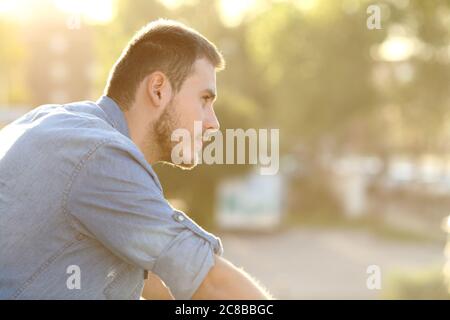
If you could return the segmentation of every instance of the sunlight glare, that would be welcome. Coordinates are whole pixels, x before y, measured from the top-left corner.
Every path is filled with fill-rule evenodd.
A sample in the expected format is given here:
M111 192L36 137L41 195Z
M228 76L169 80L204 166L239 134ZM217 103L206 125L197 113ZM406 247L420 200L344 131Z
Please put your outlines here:
M388 61L402 61L407 60L415 53L416 49L415 43L412 38L407 37L391 36L382 43L379 48L379 55L383 60Z
M231 27L235 27L241 23L245 15L251 8L255 7L256 1L254 0L221 0L219 4L220 14L223 21L226 26Z
M89 22L94 23L107 23L112 20L113 16L113 0L54 0L54 3L57 8L63 12L70 14L78 14L83 16Z

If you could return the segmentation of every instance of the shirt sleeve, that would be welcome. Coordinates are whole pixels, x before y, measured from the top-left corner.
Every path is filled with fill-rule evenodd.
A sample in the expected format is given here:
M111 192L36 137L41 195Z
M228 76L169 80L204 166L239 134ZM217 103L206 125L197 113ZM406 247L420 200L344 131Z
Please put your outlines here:
M157 274L167 285L176 299L190 299L214 264L214 254L222 255L223 249L220 239L200 227L183 212L173 209L165 199L159 185L155 180L154 173L150 166L146 167L141 159L118 143L108 142L100 147L83 160L74 176L68 195L66 207L69 216L75 220L75 226L88 235L95 238L121 259Z

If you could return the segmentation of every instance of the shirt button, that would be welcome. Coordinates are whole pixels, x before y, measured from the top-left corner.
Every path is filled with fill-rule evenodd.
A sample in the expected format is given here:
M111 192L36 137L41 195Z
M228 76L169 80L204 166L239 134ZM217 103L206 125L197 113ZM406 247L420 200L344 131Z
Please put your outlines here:
M185 220L185 217L181 214L178 213L174 215L175 220L179 222L181 222Z

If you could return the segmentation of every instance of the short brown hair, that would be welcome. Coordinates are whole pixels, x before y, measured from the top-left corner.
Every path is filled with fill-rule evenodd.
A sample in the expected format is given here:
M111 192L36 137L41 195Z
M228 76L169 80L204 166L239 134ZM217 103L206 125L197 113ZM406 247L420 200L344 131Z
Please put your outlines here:
M161 71L167 76L173 89L177 92L187 77L191 72L194 62L200 58L207 58L216 69L221 70L226 66L222 55L218 50L215 45L195 30L181 23L172 20L160 19L147 24L135 35L127 46L111 71L106 89L106 95L116 101L124 111L128 109L134 100L137 88L146 76L156 71Z

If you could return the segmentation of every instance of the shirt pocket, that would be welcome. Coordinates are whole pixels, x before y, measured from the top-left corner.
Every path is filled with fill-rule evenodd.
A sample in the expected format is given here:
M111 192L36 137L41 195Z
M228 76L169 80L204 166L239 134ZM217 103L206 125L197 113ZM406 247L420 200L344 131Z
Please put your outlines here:
M103 293L106 299L115 300L136 300L140 298L144 285L144 277L145 271L140 268L126 263L122 263L117 269L112 271L107 277L114 277L105 288L103 291Z

